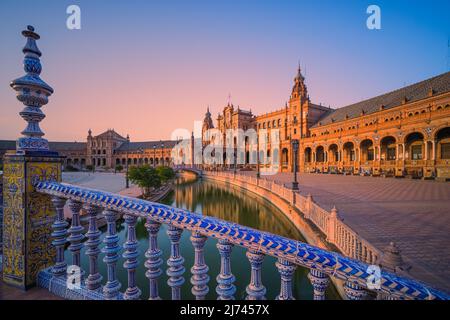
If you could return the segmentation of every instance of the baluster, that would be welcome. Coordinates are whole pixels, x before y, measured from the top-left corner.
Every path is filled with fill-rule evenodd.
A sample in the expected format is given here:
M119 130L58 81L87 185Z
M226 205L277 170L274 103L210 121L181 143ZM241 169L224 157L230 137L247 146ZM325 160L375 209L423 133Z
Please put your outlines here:
M68 233L66 229L68 224L64 217L64 206L66 202L66 199L58 197L52 197L52 201L54 205L56 212L56 218L52 226L53 231L51 235L54 239L52 243L56 250L56 260L55 264L52 268L52 272L54 276L62 276L66 274L67 269L67 265L64 258L64 247L67 241L67 235Z
M190 239L194 247L195 251L195 260L194 265L191 269L192 276L191 279L192 289L192 293L196 298L198 300L204 300L209 291L208 283L211 278L207 275L209 268L205 262L204 252L204 248L207 238L207 237L196 232L191 235Z
M184 258L180 254L179 242L183 230L170 225L167 231L171 244L171 255L167 262L168 268L166 272L169 277L167 284L171 287L172 295L172 300L181 300L181 286L184 284L185 280L183 276L185 269L183 265L184 263Z
M219 251L221 258L221 262L220 273L216 278L217 284L216 291L218 295L218 300L233 300L236 289L234 284L235 278L231 271L231 265L230 261L233 244L224 239L220 239L216 246Z
M355 240L355 257L357 260L361 260L361 251L360 253L361 245L360 241L357 237Z
M118 243L119 241L119 237L116 230L116 222L117 212L110 210L104 210L103 214L107 222L107 233L103 241L105 246L102 251L105 255L103 260L107 265L107 281L103 289L105 299L110 300L117 299L121 285L117 279L116 270L117 261L119 260L119 255L120 247Z
M89 274L86 280L86 285L89 290L95 290L99 289L101 285L102 277L98 270L98 257L100 250L98 247L101 242L100 237L101 233L97 227L97 215L102 209L96 206L90 205L86 208L87 213L89 217L89 226L88 231L85 235L87 239L86 244L87 249L85 253L89 258Z
M359 285L349 281L346 281L344 286L344 290L349 300L363 300L363 299L366 295L366 291L360 286Z
M246 254L250 262L251 266L251 279L249 284L246 289L247 294L246 300L265 300L266 288L263 286L261 278L261 271L262 263L265 255L254 250L248 250Z
M146 276L149 280L149 300L160 300L158 286L158 279L161 275L162 271L160 267L163 262L161 258L162 252L158 247L157 238L158 233L160 229L161 224L148 218L145 225L149 235L149 247L145 254L146 259L145 266L147 269Z
M125 222L127 223L128 229L127 241L125 242L123 246L125 250L123 256L126 260L123 266L127 269L128 277L128 286L124 294L124 299L129 300L135 300L139 299L141 294L141 290L137 287L136 283L135 274L138 263L137 259L139 255L138 249L138 243L136 239L136 231L135 227L137 222L137 217L133 215L125 214Z
M314 292L313 296L314 300L325 300L325 292L329 284L329 276L324 273L316 269L310 269L308 276L309 279L312 285L314 290L312 291Z
M289 261L285 260L286 259L279 258L277 262L276 261L276 266L281 277L281 285L280 294L275 298L278 300L293 300L295 299L292 292L292 278L297 266Z
M84 235L81 233L84 229L80 224L80 210L82 207L82 203L77 201L71 200L69 203L69 207L72 213L72 219L70 228L68 230L69 235L68 240L70 243L69 247L68 247L72 254L72 265L76 266L80 268L80 274L82 278L85 272L81 268L80 252L84 245L83 246L82 240L84 239Z

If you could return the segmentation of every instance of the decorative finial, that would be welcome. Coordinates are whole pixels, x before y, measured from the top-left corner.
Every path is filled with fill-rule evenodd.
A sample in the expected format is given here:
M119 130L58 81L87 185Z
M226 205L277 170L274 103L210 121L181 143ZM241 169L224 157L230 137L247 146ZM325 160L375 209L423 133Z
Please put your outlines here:
M40 78L40 74L42 70L40 59L41 53L37 46L36 42L40 37L34 30L34 26L27 26L27 30L22 31L22 35L28 39L22 51L25 55L23 62L26 75L12 81L10 85L17 93L17 99L25 105L25 108L19 113L24 120L28 123L27 127L21 132L24 135L17 140L16 149L18 152L23 153L26 151L48 151L49 147L48 140L41 138L44 134L39 127L39 122L45 118L45 114L41 111L41 107L48 103L48 97L53 93L53 89Z

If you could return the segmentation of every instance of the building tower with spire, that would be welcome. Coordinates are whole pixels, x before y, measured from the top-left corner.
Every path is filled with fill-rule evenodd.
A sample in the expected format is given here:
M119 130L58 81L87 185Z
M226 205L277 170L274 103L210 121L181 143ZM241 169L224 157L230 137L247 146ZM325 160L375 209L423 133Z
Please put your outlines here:
M202 128L202 145L204 146L208 143L204 140L205 134L205 132L209 129L215 128L214 127L214 126L210 111L208 105L207 110L207 111L204 118Z

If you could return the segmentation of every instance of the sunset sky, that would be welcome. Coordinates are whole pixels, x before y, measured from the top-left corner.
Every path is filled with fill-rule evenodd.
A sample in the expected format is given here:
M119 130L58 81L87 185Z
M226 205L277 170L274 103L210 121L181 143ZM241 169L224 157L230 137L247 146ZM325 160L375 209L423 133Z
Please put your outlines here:
M259 1L253 0L229 1L171 1L46 1L0 0L0 139L16 139L26 124L17 113L23 108L9 85L10 81L24 74L22 65L24 40L20 33L28 24L33 25L41 36L38 45L43 54L41 59L43 66L42 79L54 88L55 92L43 110L47 117L40 123L46 138L52 141L84 141L90 127L96 135L111 127L124 136L128 133L133 141L169 138L175 128L192 129L194 120L202 120L208 104L214 117L226 105L229 93L233 104L260 114L281 108L288 99L299 60L303 70L312 102L341 107L448 71L450 24L450 1ZM75 3L81 7L81 30L67 30L66 25L66 7ZM368 30L366 26L366 9L371 3L381 6L381 30Z

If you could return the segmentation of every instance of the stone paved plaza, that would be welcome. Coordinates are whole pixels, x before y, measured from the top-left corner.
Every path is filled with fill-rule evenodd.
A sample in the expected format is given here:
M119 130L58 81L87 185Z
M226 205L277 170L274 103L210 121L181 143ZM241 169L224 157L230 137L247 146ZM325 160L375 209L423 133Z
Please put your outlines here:
M298 174L300 192L304 195L311 194L316 202L328 211L335 205L344 221L363 237L379 249L384 249L391 241L395 242L401 251L404 261L412 267L410 274L418 279L450 292L450 184L443 182L388 178L382 178L325 174ZM280 173L273 176L265 176L265 178L287 183L292 181L292 173ZM256 174L253 172L242 172L242 174Z

